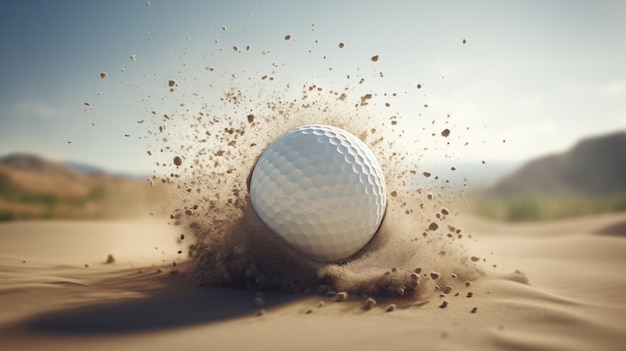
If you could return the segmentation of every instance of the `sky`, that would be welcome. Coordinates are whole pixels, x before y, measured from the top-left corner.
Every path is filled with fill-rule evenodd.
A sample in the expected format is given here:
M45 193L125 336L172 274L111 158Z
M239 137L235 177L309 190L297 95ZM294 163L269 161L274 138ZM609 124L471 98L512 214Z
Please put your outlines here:
M146 130L153 111L175 111L184 100L186 110L217 99L233 84L262 95L265 90L281 91L281 85L310 82L338 90L348 87L355 97L366 91L398 93L390 108L384 106L382 98L374 101L371 113L400 115L405 129L423 129L450 114L452 131L474 145L470 152L458 145L456 158L518 163L549 153L563 152L583 138L626 129L626 26L624 1L327 1L94 1L78 0L36 1L8 0L0 3L0 155L16 152L31 152L54 160L83 162L117 172L144 174L154 169L154 160L145 153L154 146L154 139L147 140ZM246 79L270 74L277 80L248 83ZM168 91L170 78L180 85L174 93ZM367 80L365 86L357 83L357 75ZM107 79L101 79L100 72L107 72ZM369 59L378 54L377 63Z

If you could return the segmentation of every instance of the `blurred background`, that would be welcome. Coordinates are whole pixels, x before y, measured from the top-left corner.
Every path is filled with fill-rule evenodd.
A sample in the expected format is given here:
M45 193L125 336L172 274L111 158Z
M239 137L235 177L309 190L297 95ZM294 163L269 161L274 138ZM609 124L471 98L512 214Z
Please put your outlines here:
M0 144L0 220L43 218L117 218L168 214L168 186L148 181L160 174L164 159L155 151L164 146L150 132L155 114L209 106L234 85L258 97L280 91L290 94L284 87L313 83L357 96L370 91L377 97L394 93L391 107L374 97L369 112L398 119L402 127L419 146L412 146L418 168L449 179L452 189L463 193L466 211L488 218L511 221L542 220L626 210L626 22L624 1L479 1L388 1L337 2L333 1L27 1L7 0L0 4ZM446 143L438 135L445 127L452 131Z

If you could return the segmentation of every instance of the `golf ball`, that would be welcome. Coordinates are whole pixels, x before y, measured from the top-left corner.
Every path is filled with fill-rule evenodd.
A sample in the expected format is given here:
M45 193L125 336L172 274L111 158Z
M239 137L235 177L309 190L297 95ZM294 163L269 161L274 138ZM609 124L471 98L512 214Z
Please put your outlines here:
M250 197L253 208L265 224L294 248L316 259L329 262L345 259L360 251L374 236L383 219L386 203L386 186L381 167L371 150L353 134L336 127L324 125L307 125L292 130L282 135L265 150L257 161L250 180Z

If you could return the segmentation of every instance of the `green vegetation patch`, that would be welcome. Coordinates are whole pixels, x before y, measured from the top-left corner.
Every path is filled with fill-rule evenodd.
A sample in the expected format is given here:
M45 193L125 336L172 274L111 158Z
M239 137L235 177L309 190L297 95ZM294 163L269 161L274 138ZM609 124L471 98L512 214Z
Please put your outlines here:
M472 214L492 219L515 222L548 220L615 212L626 211L626 193L598 196L532 196L494 197L477 197L469 199L469 207Z

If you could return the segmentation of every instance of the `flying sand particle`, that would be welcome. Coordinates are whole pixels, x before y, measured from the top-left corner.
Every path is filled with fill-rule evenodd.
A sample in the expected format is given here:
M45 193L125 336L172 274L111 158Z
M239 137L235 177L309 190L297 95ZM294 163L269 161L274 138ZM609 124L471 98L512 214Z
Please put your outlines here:
M372 99L372 95L371 92L360 97L361 103L360 101L360 106L367 106L368 104L368 100Z
M379 55L375 55L371 57L371 61L373 62L377 62L379 59Z
M258 297L258 296L254 298L254 305L257 307L263 307L265 303L264 299L262 297Z
M107 79L108 75L108 73L106 72L101 72L100 74L100 78L103 79Z
M245 255L245 254L247 250L246 246L242 245L238 245L234 248L233 253L237 256L241 256Z

